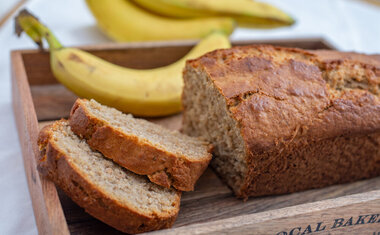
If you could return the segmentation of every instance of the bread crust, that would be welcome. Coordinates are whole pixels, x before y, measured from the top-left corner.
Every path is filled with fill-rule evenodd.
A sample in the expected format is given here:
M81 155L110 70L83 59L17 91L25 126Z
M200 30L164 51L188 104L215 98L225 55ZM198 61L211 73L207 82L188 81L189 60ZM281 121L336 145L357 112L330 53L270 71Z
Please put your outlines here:
M89 181L70 161L64 152L51 140L52 136L52 131L60 125L62 120L44 128L40 132L38 142L41 153L40 160L38 164L38 169L41 174L47 177L51 180L67 194L73 201L86 210L86 212L107 224L123 232L130 233L139 233L171 227L178 215L180 202L180 192L177 193L177 198L175 202L176 210L166 213L151 215L147 215L133 209L120 204L117 200L113 199L104 192Z
M158 148L148 143L139 141L138 137L126 134L94 116L87 110L81 99L77 99L71 111L69 122L73 132L86 140L90 147L100 152L107 157L129 170L137 174L143 175L147 175L151 181L159 185L169 188L172 186L177 189L183 191L189 191L194 190L194 185L198 179L206 169L212 157L211 152L212 146L208 145L208 155L201 159L189 159L184 156L177 156L171 153Z
M286 48L263 45L256 45L213 51L195 60L187 61L187 70L194 69L206 74L224 99L231 116L236 122L244 141L247 169L243 185L235 192L238 196L243 197L285 193L314 188L380 175L380 153L377 149L380 143L378 136L380 132L380 57L354 53L347 53L324 50L309 51L295 48ZM294 162L303 163L296 168L283 164L293 157L299 158ZM284 169L277 168L272 170L268 168L270 164L284 165ZM338 149L352 149L352 153L343 152ZM365 149L351 147L356 144L361 144ZM345 160L348 164L344 165L345 169L340 169ZM330 165L322 161L332 161ZM315 172L312 167L320 167ZM295 179L292 175L297 175L300 179ZM336 169L329 172L326 168ZM315 174L313 180L310 174ZM324 146L331 146L327 150ZM351 177L344 177L345 173ZM342 159L334 162L333 159Z
M335 184L347 183L380 175L380 132L368 135L360 135L336 137L328 139L316 141L305 140L295 145L290 145L284 154L276 154L270 153L260 156L261 161L258 167L258 160L253 158L249 158L249 167L250 171L244 184L240 190L239 197L246 198L250 196L260 196L272 194L279 194L290 193L304 190L329 186ZM291 155L285 153L291 151Z

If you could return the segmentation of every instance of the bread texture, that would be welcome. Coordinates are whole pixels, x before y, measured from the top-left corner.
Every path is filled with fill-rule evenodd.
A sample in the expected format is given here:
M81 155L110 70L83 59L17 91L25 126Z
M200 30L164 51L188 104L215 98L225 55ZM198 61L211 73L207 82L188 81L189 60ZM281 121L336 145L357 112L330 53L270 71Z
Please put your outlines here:
M69 121L71 127L74 133L87 140L87 143L93 148L127 169L137 174L143 175L147 175L151 181L159 185L169 188L172 186L177 189L183 191L188 191L193 190L196 182L207 167L212 157L211 152L212 146L208 143L197 138L187 136L175 131L168 130L156 124L124 114L117 110L100 104L93 100L78 99L72 109Z
M184 71L183 114L183 132L192 136L201 136L213 144L215 156L211 164L218 174L223 178L239 197L256 196L287 193L372 177L380 175L380 61L378 56L322 50L307 50L277 47L266 45L257 45L214 51L194 60L188 61Z
M145 176L137 175L119 166L110 160L103 157L100 153L92 151L85 141L76 136L70 129L67 121L61 120L41 130L38 142L41 154L38 169L42 175L47 176L57 185L75 202L93 216L107 224L121 231L129 233L140 233L170 227L174 222L178 214L180 202L180 192L162 187L150 182Z

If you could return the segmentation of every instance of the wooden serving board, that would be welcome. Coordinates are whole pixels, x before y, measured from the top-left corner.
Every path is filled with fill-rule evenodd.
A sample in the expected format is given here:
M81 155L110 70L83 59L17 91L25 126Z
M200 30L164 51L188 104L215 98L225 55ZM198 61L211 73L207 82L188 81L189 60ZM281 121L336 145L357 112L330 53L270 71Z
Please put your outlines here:
M180 213L172 229L153 232L159 234L216 234L225 233L248 234L339 234L348 232L358 234L380 234L380 177L377 178L285 195L251 198L245 202L235 198L232 192L215 174L211 169L207 169L196 185L195 191L183 193ZM39 152L36 142L39 129L45 125L68 115L76 96L56 82L50 70L48 53L36 50L21 50L12 52L12 78L13 106L23 155L25 170L33 205L36 222L40 234L116 234L121 233L88 215L51 182L39 175L36 169L36 161ZM100 45L84 48L96 55L119 65L136 68L151 68L168 64L177 60L189 51L195 42L177 42L141 43ZM321 39L304 39L302 40L270 41L253 41L235 42L234 45L241 45L263 43L310 49L327 49L332 48ZM181 125L181 114L164 118L148 119L171 129L179 129Z

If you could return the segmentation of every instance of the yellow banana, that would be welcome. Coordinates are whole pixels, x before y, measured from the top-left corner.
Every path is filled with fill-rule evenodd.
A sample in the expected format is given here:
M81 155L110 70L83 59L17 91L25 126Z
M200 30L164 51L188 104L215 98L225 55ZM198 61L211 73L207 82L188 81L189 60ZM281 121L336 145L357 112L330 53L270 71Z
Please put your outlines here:
M212 17L205 19L172 19L159 16L150 13L138 7L129 0L86 0L88 6L95 17L100 28L107 35L111 38L117 41L143 41L162 40L185 39L197 39L202 38L213 31L221 31L227 34L231 34L235 26L235 22L232 18L226 17Z
M230 16L236 19L240 26L249 27L267 28L284 26L293 24L294 20L287 14L275 7L269 4L248 0L132 0L137 4L153 12L167 16L181 18L191 18L213 16L223 15L226 16Z
M181 111L181 96L183 84L182 75L182 70L187 59L192 59L200 56L207 52L220 48L230 48L230 42L225 34L218 32L212 33L201 41L184 57L178 61L170 65L159 68L144 70L130 69L112 64L82 50L71 48L63 48L48 28L43 25L35 18L24 11L17 17L17 21L23 30L36 42L41 44L43 37L48 41L50 49L51 68L56 78L64 85L80 97L88 98L92 98L102 103L116 108L122 111L134 114L140 116L162 116L176 113Z

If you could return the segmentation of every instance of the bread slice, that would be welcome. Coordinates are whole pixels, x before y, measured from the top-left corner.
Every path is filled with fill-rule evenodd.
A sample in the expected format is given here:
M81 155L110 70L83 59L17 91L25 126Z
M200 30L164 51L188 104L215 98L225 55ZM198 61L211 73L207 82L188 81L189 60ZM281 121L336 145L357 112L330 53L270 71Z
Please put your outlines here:
M184 107L183 132L192 136L202 136L215 146L215 156L211 164L239 197L256 196L287 193L372 177L380 175L380 62L379 57L361 54L322 50L308 51L302 49L275 47L267 45L254 45L211 52L197 59L188 61L184 73L184 87L182 103Z
M151 181L157 184L168 188L172 186L177 189L183 191L192 191L197 180L207 167L212 157L211 153L211 145L197 138L187 136L175 131L171 131L145 120L133 118L132 115L126 115L115 109L100 104L94 100L77 99L71 111L69 122L73 132L81 137L86 139L88 144L94 149L99 151L106 156L134 173L142 175L147 175Z
M162 187L150 182L145 176L137 175L119 166L112 161L103 157L100 153L92 151L88 145L71 131L67 121L61 120L41 130L38 141L41 157L38 166L40 173L48 177L57 185L75 202L93 216L107 224L121 231L129 233L138 233L170 227L174 222L178 214L180 202L180 192Z

